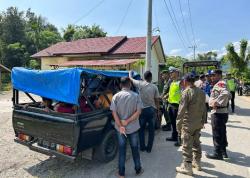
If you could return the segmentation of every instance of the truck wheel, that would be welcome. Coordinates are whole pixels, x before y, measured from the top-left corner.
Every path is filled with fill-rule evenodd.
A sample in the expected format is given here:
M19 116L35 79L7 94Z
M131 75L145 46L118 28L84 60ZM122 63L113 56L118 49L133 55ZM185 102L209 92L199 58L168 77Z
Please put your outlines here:
M118 149L118 143L116 134L115 130L111 130L107 132L103 138L103 139L100 145L95 149L94 158L99 161L104 162L108 162L114 159L117 153Z

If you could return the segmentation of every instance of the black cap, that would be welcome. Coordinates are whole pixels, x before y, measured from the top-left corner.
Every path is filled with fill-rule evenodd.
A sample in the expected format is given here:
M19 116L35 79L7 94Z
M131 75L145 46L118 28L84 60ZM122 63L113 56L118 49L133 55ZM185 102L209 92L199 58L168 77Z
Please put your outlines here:
M214 74L222 75L222 70L218 69L216 69L215 71L214 69Z
M188 82L192 82L191 83L195 82L195 77L192 73L188 73L182 78Z

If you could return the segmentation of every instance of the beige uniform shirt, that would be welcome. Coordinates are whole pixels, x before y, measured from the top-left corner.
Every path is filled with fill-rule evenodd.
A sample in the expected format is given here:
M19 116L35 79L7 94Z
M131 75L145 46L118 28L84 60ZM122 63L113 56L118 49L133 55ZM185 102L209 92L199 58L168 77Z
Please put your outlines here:
M209 106L213 107L212 106L215 101L218 105L219 106L215 109L212 109L211 113L228 113L228 109L227 107L229 100L231 97L231 95L228 89L225 81L221 80L214 85L214 86L211 92L211 94L209 100Z
M182 131L194 131L203 127L206 115L205 97L205 93L200 89L196 87L187 87L182 93L181 100L179 106L177 118L177 130L179 134Z

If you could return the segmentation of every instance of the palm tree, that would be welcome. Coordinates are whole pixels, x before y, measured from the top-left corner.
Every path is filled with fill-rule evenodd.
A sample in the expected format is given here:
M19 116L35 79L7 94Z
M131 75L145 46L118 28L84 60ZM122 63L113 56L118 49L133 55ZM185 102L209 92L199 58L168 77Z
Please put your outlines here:
M248 41L244 39L243 38L240 42L240 50L239 55L235 50L234 44L230 43L226 46L227 54L222 58L224 62L227 61L229 61L231 65L232 71L234 73L238 76L240 75L248 69L248 63L250 59L250 54L248 49L247 51Z

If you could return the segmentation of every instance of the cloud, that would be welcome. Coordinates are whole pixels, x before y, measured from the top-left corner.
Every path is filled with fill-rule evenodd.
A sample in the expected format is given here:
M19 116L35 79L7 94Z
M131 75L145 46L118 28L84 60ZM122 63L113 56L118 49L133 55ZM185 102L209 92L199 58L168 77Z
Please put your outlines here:
M169 55L180 55L180 53L184 50L180 49L172 49L169 53Z

